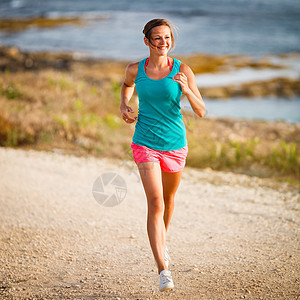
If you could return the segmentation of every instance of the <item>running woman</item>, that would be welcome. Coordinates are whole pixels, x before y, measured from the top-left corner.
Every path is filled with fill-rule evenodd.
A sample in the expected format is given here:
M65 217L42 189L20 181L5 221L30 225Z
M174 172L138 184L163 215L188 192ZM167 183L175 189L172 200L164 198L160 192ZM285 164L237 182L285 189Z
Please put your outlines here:
M151 248L157 265L160 282L159 290L164 291L174 288L171 272L168 270L169 256L166 244L166 236L174 209L174 198L180 182L182 171L185 165L188 150L185 127L180 110L180 100L183 93L190 103L193 110L199 117L203 117L205 113L205 106L195 82L195 77L191 69L185 64L174 58L169 57L168 53L175 45L174 35L172 29L173 25L166 19L153 19L146 24L143 31L145 45L149 47L150 53L149 57L127 66L124 82L122 86L120 108L123 120L129 124L137 121L131 146L135 163L137 164L147 200L147 231ZM134 91L135 87L139 100L139 106L138 117L132 117L133 109L128 105Z

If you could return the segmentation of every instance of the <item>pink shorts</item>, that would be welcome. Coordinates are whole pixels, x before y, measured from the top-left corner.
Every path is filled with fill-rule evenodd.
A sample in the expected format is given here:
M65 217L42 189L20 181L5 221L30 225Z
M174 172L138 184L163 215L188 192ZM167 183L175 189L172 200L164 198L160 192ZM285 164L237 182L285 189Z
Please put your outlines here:
M165 172L177 172L183 170L186 162L186 158L188 153L188 145L180 149L171 151L161 151L148 148L148 147L135 144L132 141L131 147L133 151L133 157L136 164L144 162L156 162L160 163L161 170Z

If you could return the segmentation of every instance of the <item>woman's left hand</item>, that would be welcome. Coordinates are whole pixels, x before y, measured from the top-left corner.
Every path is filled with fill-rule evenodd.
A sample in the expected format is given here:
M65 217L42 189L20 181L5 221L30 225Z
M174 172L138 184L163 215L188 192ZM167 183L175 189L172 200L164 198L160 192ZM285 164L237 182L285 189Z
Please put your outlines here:
M180 72L176 74L173 78L173 80L177 82L181 85L182 91L183 94L187 94L190 90L188 83L188 81L187 76L182 72Z

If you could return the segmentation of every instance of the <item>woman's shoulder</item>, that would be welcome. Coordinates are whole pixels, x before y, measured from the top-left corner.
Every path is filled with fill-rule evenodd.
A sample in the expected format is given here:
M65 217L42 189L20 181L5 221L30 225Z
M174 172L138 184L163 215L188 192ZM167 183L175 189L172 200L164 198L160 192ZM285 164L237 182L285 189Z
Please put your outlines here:
M134 72L136 70L137 72L138 68L139 62L135 62L133 63L129 63L127 66L127 70L130 72Z
M136 78L138 71L139 62L133 62L135 63L131 63L127 65L126 71L126 75L130 77L134 80Z
M140 63L146 61L147 58L145 58L137 62L130 63L127 65L127 69L132 70L130 71L138 70L138 67Z
M182 62L181 61L180 68L180 72L187 73L193 73L190 67L186 64Z

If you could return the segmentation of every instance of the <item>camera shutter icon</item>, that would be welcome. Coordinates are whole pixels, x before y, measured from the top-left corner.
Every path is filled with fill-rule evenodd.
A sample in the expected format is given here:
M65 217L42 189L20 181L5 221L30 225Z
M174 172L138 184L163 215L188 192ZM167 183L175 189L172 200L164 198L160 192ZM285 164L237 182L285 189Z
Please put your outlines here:
M117 205L121 203L125 198L127 191L127 186L125 180L119 174L111 172L107 172L109 173L104 173L96 179L93 185L92 192L95 199L100 205L107 207L112 207Z

